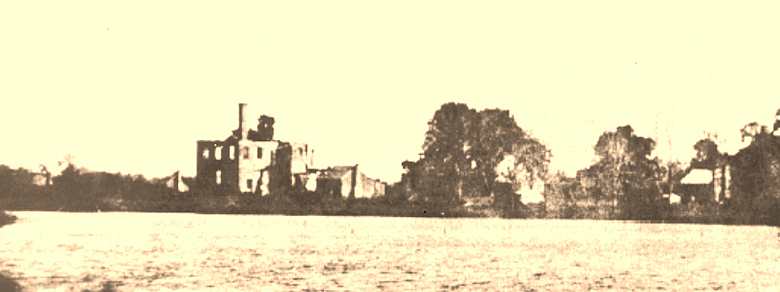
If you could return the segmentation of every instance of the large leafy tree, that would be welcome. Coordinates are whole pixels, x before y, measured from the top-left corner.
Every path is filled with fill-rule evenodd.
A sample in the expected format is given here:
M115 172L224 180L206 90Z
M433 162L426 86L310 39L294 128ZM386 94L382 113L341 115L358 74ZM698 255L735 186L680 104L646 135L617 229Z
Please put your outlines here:
M598 189L603 198L612 202L613 209L612 213L620 212L619 217L627 219L643 219L654 216L646 211L652 211L651 205L655 200L658 193L654 186L654 182L661 171L657 159L649 159L656 142L649 138L637 136L630 125L618 127L615 132L605 132L599 138L594 150L598 158L597 162L588 169L589 175L595 176Z
M546 174L548 170L550 155L549 151L543 143L528 134L519 127L509 111L496 109L487 109L479 112L479 126L474 145L469 156L473 158L477 176L483 189L482 194L490 194L493 190L493 184L498 176L496 169L501 162L507 160L512 162L507 180L515 184L529 184Z
M756 123L752 123L745 126L741 131L743 135L753 138L750 145L742 149L730 159L731 171L731 187L733 199L729 204L734 208L743 223L754 223L780 225L780 197L780 137L774 136L768 131L766 126L762 126Z
M516 183L531 181L546 174L550 156L546 146L526 133L519 127L509 111L497 109L487 109L480 112L470 108L465 104L455 103L447 103L434 113L433 117L429 122L429 128L423 148L423 157L417 164L421 184L425 187L428 196L451 201L457 201L465 196L476 197L490 195L493 191L497 176L496 167L508 157L512 157L512 170L516 174L509 179Z
M28 191L33 185L33 174L29 171L23 168L13 169L5 165L0 165L0 201L4 198L13 196Z
M713 169L721 158L721 154L718 149L718 146L712 139L706 138L700 140L695 143L693 147L696 151L696 155L691 161L691 168L702 168Z
M429 122L429 130L426 134L426 138L423 145L424 165L422 174L427 178L430 195L444 199L452 199L455 192L460 198L463 193L463 183L466 173L471 165L471 160L467 153L473 145L473 138L477 131L475 127L478 120L476 111L469 108L466 104L452 103L443 104L435 113L433 117Z

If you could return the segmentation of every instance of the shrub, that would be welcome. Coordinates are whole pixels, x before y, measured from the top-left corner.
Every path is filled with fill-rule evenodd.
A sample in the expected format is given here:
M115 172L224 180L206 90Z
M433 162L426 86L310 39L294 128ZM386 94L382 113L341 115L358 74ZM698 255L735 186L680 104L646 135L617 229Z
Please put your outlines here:
M2 274L0 274L0 291L17 292L21 292L22 290L21 286L12 278L9 277Z
M10 224L16 221L17 217L13 215L5 213L4 211L0 211L0 227L6 225Z

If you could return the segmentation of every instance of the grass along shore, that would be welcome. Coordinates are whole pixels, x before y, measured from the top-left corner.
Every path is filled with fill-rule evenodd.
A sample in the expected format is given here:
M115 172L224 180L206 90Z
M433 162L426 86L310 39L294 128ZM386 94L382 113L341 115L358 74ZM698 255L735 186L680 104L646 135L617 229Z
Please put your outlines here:
M0 211L0 227L2 227L2 226L14 223L18 218L15 216L11 214L9 214L4 211Z
M0 272L0 291L7 291L11 292L22 291L21 286L12 278ZM17 217L13 215L7 213L3 211L0 211L0 227L6 225L11 224L16 221Z

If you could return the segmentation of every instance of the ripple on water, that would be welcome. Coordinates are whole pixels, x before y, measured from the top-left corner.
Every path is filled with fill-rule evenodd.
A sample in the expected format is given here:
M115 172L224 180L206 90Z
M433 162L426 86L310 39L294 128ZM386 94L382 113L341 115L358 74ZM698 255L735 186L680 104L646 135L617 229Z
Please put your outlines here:
M110 280L121 292L165 289L189 290L304 289L399 290L439 289L490 290L633 289L707 290L722 289L755 290L780 281L776 272L780 256L776 229L764 227L646 224L599 221L404 218L169 214L165 213L88 213L14 212L20 219L17 223L0 229L0 258L7 259L2 268L20 277L19 283L33 290L68 288L94 290Z

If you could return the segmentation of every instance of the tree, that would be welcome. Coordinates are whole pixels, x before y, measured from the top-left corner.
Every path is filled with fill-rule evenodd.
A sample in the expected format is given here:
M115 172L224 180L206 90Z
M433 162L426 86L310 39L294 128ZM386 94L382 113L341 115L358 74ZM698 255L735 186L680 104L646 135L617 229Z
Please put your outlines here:
M780 137L773 136L768 130L766 126L761 126L757 123L751 123L739 130L745 137L749 136L753 139L748 146L742 149L730 159L731 171L731 182L732 200L728 202L742 223L780 225L780 218L777 214L780 210ZM757 131L759 126L761 130Z
M750 142L752 142L761 139L765 139L771 135L766 125L762 125L756 122L752 122L747 124L740 129L741 136L743 143L746 137L751 138Z
M676 186L678 186L680 182L686 175L686 170L689 167L677 160L669 162L659 162L661 176L660 180L665 184L662 191L664 193L674 193Z
M463 182L466 172L471 164L467 153L473 144L473 136L476 132L474 128L477 120L476 111L469 108L466 104L452 103L443 104L435 113L433 117L429 122L429 127L423 147L423 154L427 165L423 169L424 175L435 178L439 186L430 190L432 195L448 201L454 199L451 194L455 193L459 199L463 194Z
M474 162L476 173L482 186L483 195L493 193L493 186L498 176L496 167L503 161L508 160L512 162L508 179L515 188L522 184L531 184L539 178L544 177L547 173L550 160L550 152L543 143L528 134L519 127L509 111L497 109L487 109L479 112L479 121L474 145L469 153Z
M6 198L28 194L36 187L33 183L33 173L28 170L23 168L13 169L5 165L0 165L0 200Z
M586 173L591 176L595 176L596 186L604 197L612 203L612 213L614 217L616 207L621 212L620 217L627 219L645 219L654 215L648 213L658 194L654 183L660 173L660 168L657 160L648 158L655 146L655 141L649 138L637 136L630 125L618 127L615 132L605 132L599 138L594 148L598 161L590 167Z
M550 156L546 146L526 133L518 125L508 110L488 109L479 112L470 108L466 104L454 103L447 103L434 113L433 117L429 122L429 127L423 147L423 157L414 164L415 174L420 176L416 184L426 189L422 192L428 197L449 202L459 201L465 197L484 197L493 194L495 181L498 176L496 171L497 165L510 156L513 162L511 168L517 173L528 174L523 176L516 175L511 179L516 183L542 177L546 174Z
M696 151L696 155L691 161L691 168L702 168L713 169L721 158L721 154L718 149L718 145L710 138L706 138L700 140L695 143L693 147Z
M578 189L581 189L576 179L568 177L561 171L556 171L558 172L548 174L545 180L548 187L545 187L545 207L549 218L566 219L570 219L576 216L577 201L582 198L577 198Z

